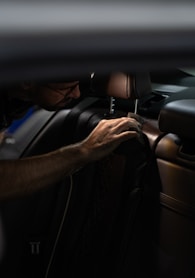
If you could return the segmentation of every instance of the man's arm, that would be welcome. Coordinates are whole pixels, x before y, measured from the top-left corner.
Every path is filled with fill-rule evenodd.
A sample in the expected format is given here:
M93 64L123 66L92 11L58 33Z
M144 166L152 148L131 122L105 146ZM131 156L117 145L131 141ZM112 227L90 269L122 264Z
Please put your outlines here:
M122 118L107 120L102 120L91 133L88 137L81 142L61 148L55 151L42 155L24 158L16 160L0 161L0 199L4 199L9 197L16 196L25 195L54 184L62 179L63 177L73 173L78 169L88 163L102 158L110 153L122 142L131 138L138 136L139 128L139 124L135 119L123 117Z

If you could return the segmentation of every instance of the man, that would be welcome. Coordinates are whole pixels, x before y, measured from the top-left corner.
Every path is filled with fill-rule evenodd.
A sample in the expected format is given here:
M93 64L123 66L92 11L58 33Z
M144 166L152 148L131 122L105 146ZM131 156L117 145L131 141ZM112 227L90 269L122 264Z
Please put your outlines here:
M63 147L49 153L42 155L24 158L16 160L0 160L0 199L28 194L54 184L59 181L65 176L73 173L78 169L86 164L102 158L110 153L121 143L129 139L137 137L140 129L139 124L135 119L126 117L116 119L102 120L99 123L87 138L78 143ZM1 112L1 128L9 126L14 119L22 116L30 105L35 104L47 110L56 110L62 108L72 100L80 97L79 81L69 81L67 82L39 83L29 82L25 82L18 86L8 88L0 94Z

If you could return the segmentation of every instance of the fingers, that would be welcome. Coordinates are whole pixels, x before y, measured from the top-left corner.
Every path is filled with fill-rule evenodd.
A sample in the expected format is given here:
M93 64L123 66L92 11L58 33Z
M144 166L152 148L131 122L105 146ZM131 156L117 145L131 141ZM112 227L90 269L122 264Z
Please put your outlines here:
M139 138L138 132L134 131L125 131L123 132L122 132L119 134L115 136L115 139L119 144L130 139L137 138Z
M139 122L132 118L125 117L121 117L121 118L105 120L101 120L98 124L86 139L82 143L83 148L86 149L89 154L90 160L97 160L112 152L115 149L123 142L127 140L135 137L139 138L140 131L141 131Z
M113 134L121 134L122 132L129 131L133 131L140 132L141 130L141 125L136 119L127 117L122 117L120 118L107 120L103 120L101 121L102 123L103 124L113 132Z
M136 119L132 118L121 118L121 121L117 124L119 125L115 126L116 132L118 131L120 133L126 131L135 131L140 132L141 130L141 125Z

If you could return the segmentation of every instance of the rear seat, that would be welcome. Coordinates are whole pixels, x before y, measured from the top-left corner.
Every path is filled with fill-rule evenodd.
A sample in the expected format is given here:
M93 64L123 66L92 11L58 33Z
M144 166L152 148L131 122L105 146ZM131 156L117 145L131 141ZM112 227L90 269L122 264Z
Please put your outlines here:
M161 204L161 214L159 226L159 235L158 239L159 251L159 267L160 273L159 277L178 278L194 277L195 273L195 184L195 108L195 99L184 99L174 101L167 104L162 108L159 117L159 128L163 134L158 143L155 152L162 185L160 196Z

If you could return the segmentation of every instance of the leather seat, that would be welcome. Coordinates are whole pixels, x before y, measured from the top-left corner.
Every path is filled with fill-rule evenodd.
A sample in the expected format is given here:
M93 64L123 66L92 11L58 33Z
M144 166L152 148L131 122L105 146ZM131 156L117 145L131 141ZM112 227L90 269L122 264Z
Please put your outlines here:
M180 278L193 277L195 258L195 236L195 171L195 131L194 127L195 123L195 100L191 99L185 99L167 103L162 109L159 116L159 128L163 134L157 145L155 152L162 185L160 196L161 204L161 215L159 223L159 235L158 240L160 272L160 277Z

